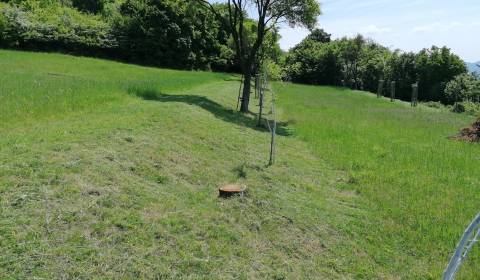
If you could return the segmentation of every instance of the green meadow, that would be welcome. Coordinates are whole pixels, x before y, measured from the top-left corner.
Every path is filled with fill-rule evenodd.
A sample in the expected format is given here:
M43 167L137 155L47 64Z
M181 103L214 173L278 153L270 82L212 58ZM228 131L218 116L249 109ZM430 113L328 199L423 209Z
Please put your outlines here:
M422 106L413 109L406 103L378 99L372 94L338 88L272 83L271 88L275 92L279 123L276 165L268 166L269 134L267 129L256 126L256 100L252 100L252 114L241 114L235 111L240 77L231 74L156 69L94 59L52 54L0 51L0 249L0 279L93 279L439 279L463 231L478 210L480 174L480 146L448 139L473 121L472 117L440 111ZM480 263L480 251L475 247L462 267L458 279L476 279L476 269ZM218 187L228 183L248 185L248 195L225 200L218 198Z

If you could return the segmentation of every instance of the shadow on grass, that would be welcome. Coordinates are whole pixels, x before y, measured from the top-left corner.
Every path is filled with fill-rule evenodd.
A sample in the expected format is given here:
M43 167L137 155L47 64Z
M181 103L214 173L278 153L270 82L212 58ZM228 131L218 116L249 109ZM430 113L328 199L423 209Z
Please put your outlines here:
M131 93L146 100L161 102L178 102L197 106L212 113L217 118L227 122L251 128L252 129L263 132L269 132L269 131L264 120L261 126L257 126L258 122L258 117L254 114L250 112L245 114L227 108L203 96L195 95L171 95L152 90L136 89ZM277 122L277 129L276 131L277 135L286 136L292 135L291 133L287 128L289 122Z

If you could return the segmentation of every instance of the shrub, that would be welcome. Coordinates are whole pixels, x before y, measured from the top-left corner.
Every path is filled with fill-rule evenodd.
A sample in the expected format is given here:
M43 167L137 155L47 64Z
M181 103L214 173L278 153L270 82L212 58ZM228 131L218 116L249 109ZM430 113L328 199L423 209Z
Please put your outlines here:
M430 101L427 102L423 102L422 104L428 107L440 109L444 109L447 107L440 102Z
M468 74L462 74L461 75L457 75L454 79L447 83L445 90L446 97L449 101L472 100L477 99L480 95L480 81L474 75Z
M283 69L279 65L274 62L270 60L267 60L265 63L267 70L268 75L271 80L273 80L277 81L282 79L283 75Z
M452 112L461 113L466 113L472 115L478 115L476 114L480 113L480 104L468 101L463 101L465 102L461 102L455 103L451 110Z
M92 55L100 53L101 51L113 48L117 45L110 28L108 24L102 21L100 17L96 16L83 14L73 8L57 5L51 5L44 7L27 2L20 5L6 6L0 12L0 18L4 17L3 24L2 40L0 42L0 46L5 47L12 47L24 49L62 51Z

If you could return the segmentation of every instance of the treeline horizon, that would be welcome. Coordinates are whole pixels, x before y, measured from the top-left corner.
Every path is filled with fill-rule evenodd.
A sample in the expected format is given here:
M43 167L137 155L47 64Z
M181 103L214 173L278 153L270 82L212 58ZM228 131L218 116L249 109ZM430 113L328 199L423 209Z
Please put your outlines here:
M0 47L21 50L57 52L118 60L142 65L191 70L201 70L240 73L240 68L228 27L211 12L196 1L174 0L0 0ZM261 50L261 60L267 67L272 78L307 84L341 86L373 92L377 92L380 80L384 80L383 95L389 95L390 83L396 81L396 99L411 100L412 84L419 83L419 101L430 101L452 104L462 101L476 101L480 96L480 83L476 76L468 74L465 62L446 47L431 46L416 53L390 49L360 35L351 38L331 39L331 35L320 29L316 29L301 42L287 52L281 51L278 41L280 37L275 29L269 33ZM256 20L246 18L245 40L252 40L256 26ZM226 6L218 3L215 7L219 14L227 16Z
M284 78L294 82L309 84L342 86L360 90L365 90L376 93L379 89L379 80L384 80L382 92L384 96L390 96L391 82L395 82L395 97L410 102L412 94L412 85L418 83L419 100L439 102L446 104L469 100L477 102L480 95L480 85L476 76L467 72L466 63L457 55L451 52L450 48L433 46L429 48L425 48L418 52L405 52L398 49L392 50L360 35L350 38L331 39L331 35L320 29L316 29L302 41L291 49L286 55L284 65ZM460 82L465 91L454 90L453 82Z
M194 70L208 70L228 72L238 72L238 67L235 62L235 53L226 28L212 13L194 1L172 0L0 0L0 47L11 49L36 51L57 52L117 60L141 65ZM218 9L224 13L222 5L217 5Z

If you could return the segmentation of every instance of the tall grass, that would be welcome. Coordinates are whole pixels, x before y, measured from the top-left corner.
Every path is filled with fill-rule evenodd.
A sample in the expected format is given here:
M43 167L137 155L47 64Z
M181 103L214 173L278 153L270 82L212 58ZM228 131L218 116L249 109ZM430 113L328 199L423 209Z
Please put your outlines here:
M294 128L298 136L310 143L316 154L349 174L349 181L337 187L357 191L366 201L368 214L358 227L352 226L359 241L374 259L405 278L439 278L465 227L480 209L480 145L450 140L449 136L455 135L460 128L469 124L473 118L464 115L442 112L423 107L413 109L403 102L391 103L384 99L376 99L373 95L336 88L327 88L277 83L276 88L279 93L279 103L285 116L295 122ZM473 278L477 275L480 262L480 249L470 255L469 263L463 269L463 273Z
M60 55L31 53L8 51L0 51L0 67L1 71L0 80L0 123L5 125L16 121L34 119L43 117L60 116L66 113L84 110L109 102L121 102L130 88L147 86L168 92L181 90L210 81L228 77L224 74L203 72L191 72L156 69L100 60Z

